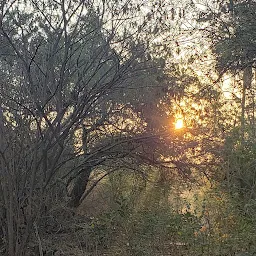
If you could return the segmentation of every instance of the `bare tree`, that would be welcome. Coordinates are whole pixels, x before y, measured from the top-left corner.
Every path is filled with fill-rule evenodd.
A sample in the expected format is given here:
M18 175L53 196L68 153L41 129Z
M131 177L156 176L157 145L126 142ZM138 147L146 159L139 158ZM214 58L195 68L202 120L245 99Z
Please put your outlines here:
M0 26L0 73L1 77L0 90L0 199L1 209L0 218L3 235L8 243L7 255L24 255L31 230L36 227L38 218L45 211L51 200L49 196L56 188L61 191L59 181L64 182L63 190L71 188L69 206L78 206L83 198L88 194L98 181L86 190L91 173L98 170L102 175L99 180L121 167L131 168L144 162L153 163L155 158L151 158L144 142L157 143L157 138L151 134L145 135L145 122L136 108L141 109L133 98L138 98L138 91L145 96L153 90L149 89L143 91L145 87L150 88L157 83L155 79L161 72L163 66L144 53L149 49L150 42L158 36L154 22L149 22L155 12L161 11L160 5L145 6L144 2L122 1L75 1L61 0L55 1L41 0L19 1L1 1ZM140 96L139 105L143 103Z

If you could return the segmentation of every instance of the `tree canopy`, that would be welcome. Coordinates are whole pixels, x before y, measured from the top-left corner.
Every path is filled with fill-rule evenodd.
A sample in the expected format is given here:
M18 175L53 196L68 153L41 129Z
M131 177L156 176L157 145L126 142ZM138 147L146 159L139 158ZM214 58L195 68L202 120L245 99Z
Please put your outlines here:
M132 217L143 225L153 220L155 204L168 215L156 212L175 225L173 229L156 218L156 222L165 232L164 244L169 238L173 239L170 244L175 247L184 239L189 248L192 237L198 239L198 226L201 220L209 235L204 238L220 241L215 237L221 229L217 214L213 214L213 228L203 201L200 207L194 203L194 207L202 208L201 215L187 208L176 215L168 209L172 195L178 192L180 200L189 190L204 188L208 191L214 190L242 201L247 213L252 212L255 198L255 39L255 3L251 1L190 2L114 0L15 0L0 2L0 218L1 228L0 253L11 256L28 255L31 251L30 241L38 240L38 255L44 255L39 234L47 229L44 220L53 209L54 204L62 204L73 217L98 186L113 196L120 223ZM101 225L113 231L112 226L116 228L110 213L106 218L112 224L90 221L90 230ZM136 232L149 235L146 231L138 223ZM130 226L121 231L120 236L128 235ZM180 233L183 226L191 238ZM174 182L176 191L170 194L170 187ZM96 198L88 207L99 202ZM236 210L232 211L232 216L236 216ZM140 214L148 220L140 219ZM246 199L253 203L245 204ZM135 253L129 255L147 255ZM142 206L146 200L147 207ZM216 199L212 204L218 204Z

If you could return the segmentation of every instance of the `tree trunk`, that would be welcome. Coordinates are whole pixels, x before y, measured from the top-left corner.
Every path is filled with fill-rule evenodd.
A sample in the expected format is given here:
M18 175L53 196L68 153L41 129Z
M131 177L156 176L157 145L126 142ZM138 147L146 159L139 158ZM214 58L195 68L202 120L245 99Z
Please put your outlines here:
M86 189L90 176L92 169L91 167L87 167L86 169L82 170L82 171L78 176L75 181L70 195L71 197L71 199L69 201L68 206L73 207L77 207L79 206L81 202L80 200Z
M247 89L249 89L251 88L252 78L252 68L253 67L249 66L245 68L243 74L243 83L242 92L241 109L241 140L242 144L244 144L245 128L245 119L246 101L246 95Z

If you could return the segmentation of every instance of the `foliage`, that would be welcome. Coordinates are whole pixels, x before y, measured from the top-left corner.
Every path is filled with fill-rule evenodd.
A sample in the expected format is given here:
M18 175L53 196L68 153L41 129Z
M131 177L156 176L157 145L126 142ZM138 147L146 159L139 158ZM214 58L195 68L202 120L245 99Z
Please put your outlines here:
M130 255L155 255L167 253L168 251L177 252L179 247L185 247L188 242L193 243L194 231L199 228L199 223L197 218L189 213L181 214L176 213L171 207L167 200L168 194L162 189L165 185L161 182L157 183L152 180L146 183L146 187L144 186L143 190L135 190L132 194L124 196L132 187L123 187L123 182L131 180L124 175L121 182L116 179L117 184L122 192L115 200L115 204L110 209L110 211L99 215L92 223L91 230L92 237L97 238L101 246L107 246L113 255L119 255L123 254ZM136 200L134 201L135 196Z
M209 37L212 43L211 48L216 58L216 68L222 76L227 71L235 73L240 70L244 70L248 66L253 66L255 57L255 25L256 27L254 11L255 13L255 2L251 1L217 1L215 5L210 5L206 6L205 11L200 12L198 20L203 26L207 36Z
M255 153L255 70L255 3L251 1L216 1L200 7L196 23L190 7L197 8L198 4L184 2L183 8L168 1L123 1L13 0L0 3L0 186L0 254L13 256L54 254L56 249L46 250L51 241L64 236L69 243L76 244L76 255L89 254L102 255L106 252L112 255L233 255L240 253L255 253ZM223 91L226 75L233 75L227 85L232 88L233 95L226 96ZM176 120L182 121L185 125L179 129L175 129ZM98 197L100 189L105 196L105 202ZM206 42L197 36L203 32ZM209 52L209 47L212 54L206 57L201 55ZM204 57L208 63L208 70L205 66ZM211 56L216 59L209 62Z
M53 1L1 1L0 30L0 43L1 47L0 62L1 85L0 90L0 160L1 168L0 199L4 217L0 219L4 230L6 253L10 255L24 255L31 232L42 214L46 214L52 207L52 195L55 190L59 192L59 200L66 201L69 194L69 206L76 207L84 200L83 195L93 172L98 179L85 193L89 193L94 186L108 174L122 168L138 169L141 164L153 164L152 157L142 157L144 141L151 141L151 136L144 136L146 124L144 118L132 102L140 87L151 87L158 84L156 77L162 74L163 65L159 63L158 56L147 56L147 50L152 40L161 33L161 23L149 22L149 16L158 21L163 10L161 4L145 6L144 1L129 2L122 1L117 5L116 1ZM146 89L139 101L147 104L149 91ZM132 94L127 93L131 88L135 88ZM153 28L159 25L157 33Z
M225 182L230 189L232 193L238 193L244 200L244 204L251 200L255 200L255 193L254 189L255 185L255 155L256 151L254 137L251 132L254 130L254 127L247 127L246 132L246 139L244 143L241 143L241 139L238 128L234 130L226 139L224 150L224 160L223 167L225 174Z
M131 194L125 198L120 194L114 207L110 207L110 211L98 215L92 222L90 232L90 236L94 241L96 240L99 246L112 255L167 255L170 253L177 255L208 255L212 256L233 255L236 253L249 253L253 254L255 251L255 215L246 215L246 212L241 205L243 201L237 197L231 197L229 193L217 185L211 188L205 185L203 191L197 190L192 192L194 196L190 198L180 199L182 206L182 210L178 212L174 205L174 199L170 200L169 195L164 193L162 187L165 183L152 183L152 180L146 185L152 187L149 190L145 187L143 191L138 192L136 203L132 200L133 196ZM125 194L131 188L121 189ZM122 182L118 185L122 188ZM149 196L145 196L148 192Z

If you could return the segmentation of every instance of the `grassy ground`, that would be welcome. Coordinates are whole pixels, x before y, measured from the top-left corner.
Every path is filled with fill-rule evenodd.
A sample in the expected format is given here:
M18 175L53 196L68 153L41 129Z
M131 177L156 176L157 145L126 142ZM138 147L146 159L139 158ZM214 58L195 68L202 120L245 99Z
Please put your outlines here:
M221 256L242 255L246 252L252 253L247 255L253 255L256 250L256 223L254 214L249 214L239 208L238 201L228 197L228 195L218 189L206 187L202 190L192 190L188 197L184 192L181 197L176 187L171 185L168 180L164 181L154 177L154 182L145 183L137 177L120 176L112 177L95 190L86 201L75 211L58 204L50 210L47 216L38 223L39 236L35 237L34 241L31 245L31 255L38 255L38 244L42 244L42 248L46 256L54 255L81 256L89 255L136 256L161 256L174 255L179 256L196 255Z

